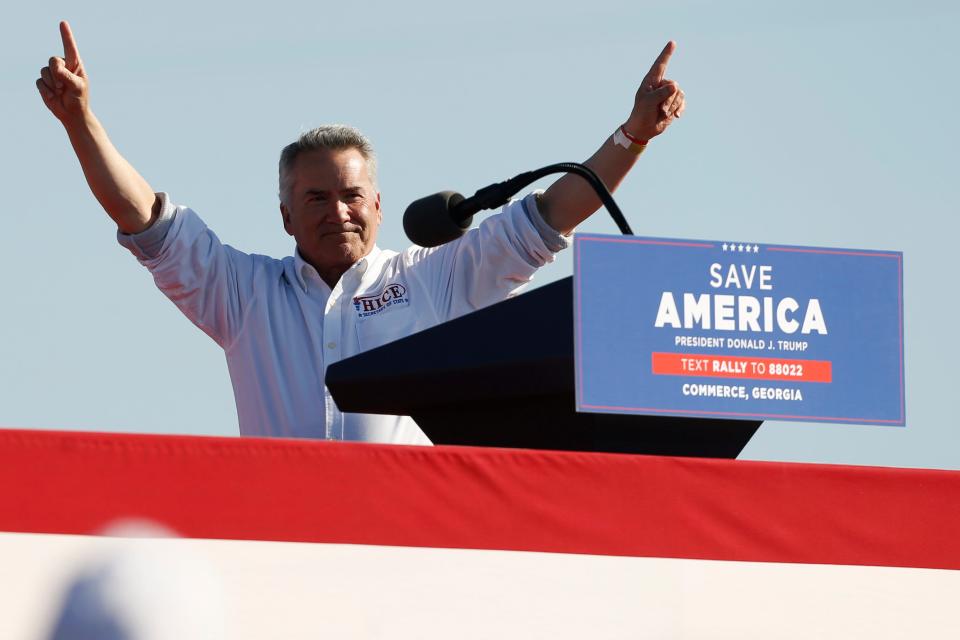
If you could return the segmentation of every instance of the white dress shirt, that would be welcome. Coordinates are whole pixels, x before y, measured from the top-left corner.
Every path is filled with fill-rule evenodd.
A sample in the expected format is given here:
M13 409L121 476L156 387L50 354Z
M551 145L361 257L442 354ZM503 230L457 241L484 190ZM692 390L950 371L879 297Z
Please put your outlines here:
M537 211L535 195L512 202L457 241L435 248L411 247L400 253L375 248L349 269L331 289L299 254L281 259L243 253L222 243L192 209L172 205L165 194L159 194L163 203L159 220L145 232L134 235L118 234L118 238L152 273L156 284L186 316L224 349L235 395L241 434L427 445L431 442L410 417L342 413L323 382L327 365L502 300L514 294L569 241L546 225Z

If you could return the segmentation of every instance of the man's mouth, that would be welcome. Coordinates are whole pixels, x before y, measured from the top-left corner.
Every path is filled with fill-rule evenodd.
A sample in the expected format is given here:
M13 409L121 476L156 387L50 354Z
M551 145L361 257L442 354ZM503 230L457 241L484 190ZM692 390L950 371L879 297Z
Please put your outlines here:
M321 237L325 237L344 236L351 234L358 234L361 229L352 227L350 228L339 228L322 230L320 234Z

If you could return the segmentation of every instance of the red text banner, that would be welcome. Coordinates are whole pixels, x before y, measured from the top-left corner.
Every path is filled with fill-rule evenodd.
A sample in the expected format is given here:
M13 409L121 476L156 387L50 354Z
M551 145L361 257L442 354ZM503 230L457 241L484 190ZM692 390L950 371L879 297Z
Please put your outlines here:
M697 354L654 352L652 356L652 374L659 375L692 376L766 380L778 380L828 383L832 381L832 365L831 361L754 357L724 356Z

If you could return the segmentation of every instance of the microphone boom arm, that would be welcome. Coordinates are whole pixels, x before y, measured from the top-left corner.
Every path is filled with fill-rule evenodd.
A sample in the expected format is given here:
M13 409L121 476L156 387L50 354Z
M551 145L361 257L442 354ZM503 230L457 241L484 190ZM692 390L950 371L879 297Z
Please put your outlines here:
M477 211L498 208L507 203L511 197L530 184L548 175L559 173L573 173L583 178L594 190L623 235L632 235L633 233L622 212L604 183L594 171L583 164L572 162L561 162L535 170L522 173L505 181L480 189L473 195L453 207L451 213L452 218L458 223L462 223L472 217Z
M482 188L469 198L464 198L461 194L451 191L443 191L412 202L404 212L403 225L408 238L416 245L427 247L438 246L462 236L471 227L473 215L482 210L496 209L504 205L517 193L532 183L547 175L558 173L573 173L585 179L594 190L623 234L633 235L624 216L607 188L594 171L582 164L570 162L562 162L520 174L508 180Z

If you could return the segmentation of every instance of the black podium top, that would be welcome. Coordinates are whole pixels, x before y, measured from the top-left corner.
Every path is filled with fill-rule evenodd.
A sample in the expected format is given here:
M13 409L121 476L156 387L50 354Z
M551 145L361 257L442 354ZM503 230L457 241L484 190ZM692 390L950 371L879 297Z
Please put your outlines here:
M329 366L325 381L341 411L411 416L435 444L449 444L732 458L738 455L762 422L756 421L581 413L575 412L572 278L567 278Z

